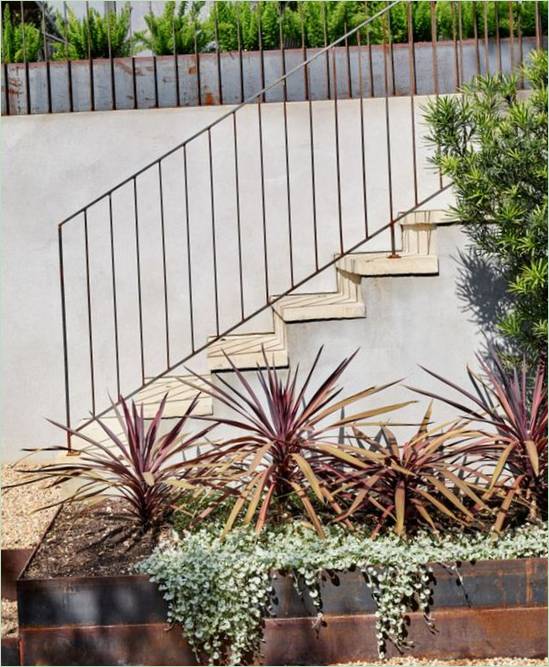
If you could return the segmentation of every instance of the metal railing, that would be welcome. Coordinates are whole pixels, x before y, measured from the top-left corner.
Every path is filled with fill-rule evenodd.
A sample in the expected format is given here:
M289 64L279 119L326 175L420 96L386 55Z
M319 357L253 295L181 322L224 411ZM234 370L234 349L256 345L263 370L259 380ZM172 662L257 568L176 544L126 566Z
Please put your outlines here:
M310 39L302 1L297 5L294 31L287 29L287 3L278 4L278 46L272 45L273 37L262 24L262 3L251 4L258 35L248 44L244 42L240 13L236 11L232 52L223 50L216 2L211 10L210 33L205 44L199 19L189 20L189 29L195 31L188 44L177 46L177 2L172 18L173 52L166 56L166 45L160 50L164 55L153 54L135 43L136 23L131 16L145 6L152 17L158 16L154 9L159 3L105 2L103 17L106 22L106 43L96 45L89 26L96 10L83 1L82 27L83 43L75 56L69 38L68 2L54 3L59 13L57 20L48 17L46 2L38 2L33 24L25 17L23 1L6 3L18 14L13 29L20 28L19 62L11 62L4 45L2 64L3 90L2 105L4 114L19 114L126 109L240 103L259 87L267 89L263 101L282 101L282 88L270 85L285 73L286 63L303 64L316 49L328 47L329 26L325 3L318 27L323 38ZM437 72L431 82L439 89L421 89L422 93L452 92L444 83L451 76L459 77L464 45L475 50L479 69L482 49L484 71L502 71L502 43L511 41L512 67L523 58L523 43L526 38L540 48L543 39L542 18L539 3L532 0L517 2L499 1L493 2L430 2L431 36L418 28L418 8L411 2L406 18L406 30L389 28L399 44L406 45L407 30L420 51L436 49L442 34L445 47L459 44L454 61L435 58L432 66L448 70ZM333 95L330 71L319 69L305 86L291 85L284 90L285 100L330 99ZM127 4L131 12L126 47L115 44L109 17L120 13ZM358 45L359 32L352 33L343 22L339 29L346 34L333 49L342 51L341 58L346 59L348 49ZM374 87L375 70L368 71L368 95L382 95L382 87ZM357 96L356 72L354 86L352 75L346 81L346 96ZM368 34L368 49L380 46L379 30ZM407 90L394 79L391 94L407 94ZM488 41L495 41L495 61L490 64ZM31 49L29 29L39 32ZM527 21L522 17L526 7L534 11ZM364 2L364 14L371 12L370 3ZM441 13L449 7L452 11L449 18ZM466 26L464 20L465 4L468 8ZM263 43L268 37L270 49ZM251 90L248 81L255 81Z
M386 235L391 257L399 261L395 225L408 212L426 203L447 187L437 176L426 191L422 186L417 141L417 112L418 72L410 3L394 0L331 43L286 72L282 48L283 75L69 216L58 225L65 392L65 422L74 428L73 394L87 393L92 415L75 427L80 431L112 408L101 404L99 394L131 397L238 328L366 242ZM382 61L382 108L385 158L373 154L375 177L383 172L383 188L377 188L375 203L367 180L371 167L366 135L374 117L365 118L367 98L374 93L376 58ZM519 65L525 54L522 42L483 39L477 34L473 46L473 74L486 71L494 60ZM392 129L390 100L403 58L407 61L410 142L408 147ZM329 115L334 141L319 151L318 116L309 91L311 71L320 64L326 72L331 100L322 104L323 123ZM361 194L349 196L344 175L350 156L343 153L349 110L358 115L355 142ZM464 61L464 41L459 39L459 3L455 3L455 39L444 47L452 56L455 90L466 80L469 65ZM391 39L391 16L396 6L405 4L409 42L398 52ZM438 65L442 46L436 39L435 3L431 3L433 39L430 48L432 81L435 95L441 90ZM411 166L411 196L404 206L395 189L396 167L406 161ZM289 81L299 76L305 92L305 101L290 111L287 93ZM305 233L304 216L311 222L307 233L310 264L300 272L300 239ZM79 357L79 370L87 374L87 388L73 381L72 358ZM319 189L320 170L331 169L331 192ZM74 287L68 272L80 276L84 295L67 295ZM268 93L280 87L282 104L264 106ZM374 28L387 37L376 54L370 36ZM237 305L228 315L223 311L229 288ZM295 108L302 115L298 143L292 121ZM321 215L330 205L328 194L333 198L333 219L321 222ZM170 234L177 229L179 249L175 262ZM321 246L330 234L335 246L327 256ZM127 390L123 367L134 373L133 385ZM135 328L129 325L128 302L133 302ZM349 209L353 211L354 230L351 235L347 221ZM250 241L254 247L251 258L245 258L244 247ZM351 62L357 67L358 81L354 91ZM208 312L206 325L198 321L197 311ZM376 228L375 221L382 210L386 221ZM269 136L265 138L265 115L269 111ZM267 210L267 189L276 207ZM121 341L131 328L133 344ZM80 332L71 343L68 335L79 326ZM164 357L149 363L149 351ZM104 291L97 297L98 282L94 276L100 277ZM280 255L287 261L288 272L281 270ZM145 345L153 319L152 344ZM255 294L252 307L248 307L250 291ZM296 143L300 146L299 160L295 157ZM153 262L152 246L158 248ZM347 86L349 95L339 94Z

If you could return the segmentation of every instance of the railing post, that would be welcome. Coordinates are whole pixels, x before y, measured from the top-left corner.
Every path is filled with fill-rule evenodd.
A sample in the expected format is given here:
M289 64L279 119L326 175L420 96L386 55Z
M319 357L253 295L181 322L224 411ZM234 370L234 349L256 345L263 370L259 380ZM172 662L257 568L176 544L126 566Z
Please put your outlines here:
M68 352L67 329L65 286L64 269L63 241L62 236L62 227L59 225L58 230L59 271L61 300L62 328L63 350L64 379L65 391L65 419L67 428L71 430L70 390L69 381ZM71 434L67 431L67 450L68 454L72 454Z

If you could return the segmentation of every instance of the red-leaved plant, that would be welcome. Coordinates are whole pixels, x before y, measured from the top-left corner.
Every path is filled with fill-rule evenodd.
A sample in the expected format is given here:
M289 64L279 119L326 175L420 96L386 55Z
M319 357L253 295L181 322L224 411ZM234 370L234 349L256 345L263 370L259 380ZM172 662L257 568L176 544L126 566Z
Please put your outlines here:
M97 421L108 437L108 442L101 442L81 432L74 431L56 422L50 422L87 443L75 456L67 456L63 462L42 465L33 471L23 483L31 483L43 480L51 480L51 486L73 481L76 487L73 493L56 504L94 501L110 497L126 499L122 509L111 516L144 532L161 526L175 501L178 492L170 482L175 479L191 478L193 470L184 464L183 454L196 446L213 427L209 426L190 436L181 436L181 432L195 408L198 396L191 402L185 413L167 433L159 437L158 433L167 398L167 393L147 428L142 405L140 409L133 402L130 407L120 398L121 415L116 405L112 406L118 418L123 435L119 436L103 421ZM46 448L50 451L66 452L64 446Z
M463 412L469 420L484 425L484 434L469 451L492 465L491 477L485 498L497 497L501 499L494 527L496 531L501 530L514 500L528 508L529 519L534 520L547 518L547 438L548 416L546 367L544 362L539 361L531 379L526 365L524 361L519 368L507 369L496 352L492 351L487 360L478 357L483 375L478 375L467 369L473 389L469 391L427 369L425 371L459 393L468 400L468 404L419 389L414 390L425 395L439 399Z
M287 372L285 377L264 358L265 370L257 369L256 375L260 390L256 391L227 356L239 384L238 389L219 377L224 387L220 388L208 382L206 392L229 408L235 416L216 418L215 423L236 429L237 435L219 444L188 465L201 465L206 470L204 482L222 493L218 502L222 502L232 495L235 499L224 529L225 533L230 530L245 509L244 525L254 521L258 533L268 521L276 521L292 503L297 504L321 537L324 532L317 508L325 508L338 515L343 511L331 492L335 469L361 462L352 453L352 447L337 442L338 431L350 424L398 409L410 402L386 405L345 416L333 417L352 403L376 393L394 383L379 387L371 387L335 402L341 390L335 385L357 352L345 359L311 392L310 385L321 354L321 347L305 380L298 384L299 369ZM201 519L215 509L215 504L201 514Z
M401 536L423 525L437 533L448 522L460 525L470 524L478 510L487 508L473 485L467 479L469 472L463 464L463 455L468 441L479 432L469 432L457 421L446 428L438 426L429 428L431 409L430 404L417 431L411 438L400 444L394 434L384 426L375 438L371 438L355 426L353 430L356 443L361 452L356 451L355 456L362 461L362 467L357 467L341 476L341 485L333 494L347 504L347 510L336 519L340 521L359 513L371 514L375 523L372 536L376 535L387 523L392 524L395 533Z

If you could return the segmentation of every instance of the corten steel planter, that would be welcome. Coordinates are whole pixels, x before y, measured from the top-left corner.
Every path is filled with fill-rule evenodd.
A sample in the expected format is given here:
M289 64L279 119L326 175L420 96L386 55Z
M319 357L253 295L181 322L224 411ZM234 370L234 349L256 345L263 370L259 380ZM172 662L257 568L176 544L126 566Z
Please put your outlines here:
M19 639L15 635L1 638L1 666L12 666L20 664L19 657L19 645L18 647Z
M7 548L1 550L1 586L2 598L13 601L17 599L16 581L33 552L32 548Z
M196 660L178 627L170 629L166 622L166 605L157 588L145 576L73 577L50 579L24 579L24 573L17 581L22 665L195 665ZM545 559L519 559L507 561L482 561L460 566L461 582L453 571L434 565L432 613L436 626L436 634L429 629L420 613L409 613L409 637L415 644L412 655L434 658L487 658L499 656L542 657L547 653L547 563ZM279 575L274 579L274 618L265 619L261 664L322 664L375 659L377 655L375 632L375 603L359 571L324 575L322 585L324 618L320 626L313 623L316 611L310 599L297 595L290 577ZM397 652L389 646L389 656Z

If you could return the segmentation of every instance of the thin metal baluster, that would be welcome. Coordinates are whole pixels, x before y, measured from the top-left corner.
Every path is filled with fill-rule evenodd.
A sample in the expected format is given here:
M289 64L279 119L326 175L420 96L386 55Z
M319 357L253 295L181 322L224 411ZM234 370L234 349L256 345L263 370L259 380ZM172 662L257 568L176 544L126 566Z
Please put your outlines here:
M196 349L195 345L194 326L193 299L192 271L191 254L190 216L189 205L188 174L186 144L183 148L184 174L185 205L186 211L186 233L187 255L188 281L189 304L190 318L191 342L191 350L194 355Z
M214 22L214 33L216 45L216 54L217 74L218 86L219 104L223 104L223 90L222 81L221 62L221 58L219 44L219 36L218 13L217 4L218 3L214 2L213 10Z
M535 5L535 27L536 45L536 49L541 51L542 45L542 33L541 20L540 7L540 3L536 1L534 7Z
M242 43L241 29L240 16L240 5L237 1L236 7L237 27L237 39L239 59L240 88L241 96L241 103L245 102L244 101L244 85L243 66Z
M202 104L201 86L200 63L200 59L198 47L197 36L197 32L196 19L193 24L194 26L194 39L195 61L196 83L197 87L198 105L201 106Z
M432 64L433 78L434 90L435 96L439 94L438 68L437 47L437 34L436 11L436 0L431 0L430 4L431 18L431 27L432 49Z
M347 73L348 93L349 98L353 98L352 83L351 70L350 53L350 49L349 44L348 37L346 34L344 45L345 43ZM347 24L345 21L344 27L345 35L347 32Z
M303 13L303 3L299 3L299 12L301 24L301 40L302 56L303 64L307 59L307 54L305 38L305 23ZM309 91L308 84L307 66L303 66L304 75L304 79L305 99L308 100Z
M68 336L67 327L66 304L65 284L64 275L64 259L63 248L62 229L59 225L58 230L59 268L61 302L62 324L63 353L64 373L65 395L65 419L67 428L71 430L71 417L70 394L68 355ZM67 448L69 455L72 451L71 442L71 434L67 431Z
M260 94L257 98L259 141L260 163L261 200L262 210L263 244L264 248L264 261L265 283L266 303L269 303L270 298L269 291L268 258L267 237L266 216L265 193L264 160L263 139L261 104Z
M111 10L105 5L105 14L107 22L107 29L108 51L110 64L111 82L112 106L112 110L116 110L117 107L116 102L116 97L115 76L113 55L112 51L111 30Z
M72 77L72 65L71 61L69 57L68 48L68 28L67 7L66 2L63 2L64 24L64 36L65 56L67 64L68 82L69 104L70 111L73 112L74 108L73 92Z
M145 382L144 340L143 333L143 315L142 300L141 277L140 247L139 232L138 202L137 195L137 180L135 176L132 179L133 183L134 203L135 229L136 255L137 278L138 298L139 333L140 337L140 349L141 371L142 382Z
M312 199L313 222L314 240L315 268L318 272L319 266L318 241L317 218L316 193L315 161L314 150L314 134L313 115L312 102L309 87L309 80L308 65L305 65L305 77L306 97L308 101L309 129L309 138L311 158L311 177Z
M488 7L489 3L485 2L483 6L484 39L485 65L485 75L489 75L490 73L489 44L489 39L488 16Z
M388 42L390 51L391 73L391 77L392 95L395 96L396 94L396 83L395 70L394 53L394 49L392 37L391 16L390 0L386 0L386 6L389 8L385 15L386 20L387 24L388 36Z
M450 3L451 16L452 24L452 37L454 53L454 70L455 90L457 91L460 85L459 61L458 54L457 36L456 17L455 1L453 0Z
M10 106L9 87L8 68L7 63L3 63L3 70L5 100L6 115L10 115Z
M283 80L283 110L284 132L285 161L286 173L287 204L288 214L289 261L290 263L290 275L291 287L294 287L293 243L292 234L291 194L290 181L289 151L288 136L287 103L287 90L286 77ZM279 39L281 55L281 63L283 77L286 73L285 54L283 28L283 9L278 5L279 17Z
M164 294L165 325L166 333L166 351L167 367L170 368L170 353L169 330L168 290L167 275L166 245L165 232L164 203L163 188L162 165L161 161L159 159L158 164L159 192L160 202L161 243L162 247L163 282Z
M327 95L328 99L332 98L331 97L330 66L329 59L329 52L328 50L325 52L326 66ZM323 2L322 6L323 14L323 26L324 48L328 45L327 19L326 12L326 2Z
M476 2L474 0L472 3L472 15L473 31L475 43L475 47L476 65L477 75L481 75L480 56L479 42L478 31L478 22Z
M176 15L178 11L177 2L175 4L173 17L172 22L173 49L174 61L174 73L175 77L176 97L176 103L179 108L181 105L180 85L179 76L179 64L177 48L177 36L175 26Z
M26 112L29 116L31 113L31 93L30 89L29 66L27 58L26 36L26 32L24 16L24 2L21 0L20 5L20 10L21 14L20 19L22 38L23 53L25 77L26 103Z
M464 70L463 47L463 29L462 10L462 6L460 2L457 2L457 12L458 28L459 50L460 81L460 85L464 82L465 75Z
M494 5L495 19L496 41L496 45L497 65L497 69L498 73L502 74L502 59L501 44L499 24L499 9L497 0L493 3Z
M153 72L154 80L155 102L155 108L159 108L159 93L158 84L157 61L157 56L153 53L152 57L153 59ZM152 2L153 1L149 0L149 11L152 17L154 15L152 6Z
M52 101L51 78L50 64L47 41L46 33L45 12L45 2L41 2L41 24L43 41L44 57L46 64L46 77L47 87L48 109L48 113L52 113Z
M134 110L138 108L137 83L136 70L135 61L135 57L132 52L131 59L132 76L133 98L133 102ZM132 18L133 6L130 2L130 38L133 42Z
M85 251L86 281L87 303L88 329L89 362L90 364L90 374L92 405L92 415L95 415L96 411L95 390L94 364L93 343L92 309L91 304L91 288L90 273L89 250L88 230L87 209L84 209L84 229Z
M88 50L89 72L89 82L91 111L95 111L95 95L94 74L94 70L92 56L91 38L90 23L90 15L89 2L90 1L86 0L86 14L87 32Z
M364 93L362 59L362 50L360 30L357 33L358 61L359 87L360 123L361 135L361 155L362 177L363 196L364 216L365 239L369 237L368 226L367 193L366 171L364 142L365 138L364 117L364 107L363 103Z
M510 48L510 56L511 72L513 72L515 64L514 51L514 31L513 8L513 3L509 2L508 10L509 20L509 26Z
M236 211L237 215L237 231L238 253L239 281L240 291L241 319L245 319L244 308L243 270L242 259L241 223L240 212L239 176L238 159L238 145L237 124L236 113L232 113L233 121L234 154L235 174Z
M387 157L388 179L389 209L390 221L391 251L389 258L397 258L395 237L394 218L393 204L392 185L392 171L391 150L390 127L389 98L389 78L387 58L387 50L389 35L389 28L386 14L384 16L384 37L383 48L384 66L385 110L386 132L386 143Z
M415 111L415 101L414 96L417 95L417 86L414 39L414 24L413 7L412 3L408 3L407 20L409 51L410 79L410 101L411 119L412 141L413 172L414 186L414 200L416 207L418 204L418 182L417 167L416 144Z
M336 162L336 173L337 191L338 211L339 239L340 253L344 254L344 240L342 214L341 187L340 155L339 144L339 129L338 106L337 66L334 50L332 47L332 58L334 89L334 120L335 140Z
M112 202L112 196L110 192L108 195L109 205L109 219L110 241L111 267L113 300L113 317L114 331L115 353L116 378L117 386L117 398L121 396L120 373L119 350L118 325L117 294L116 285L116 270L115 261L114 238Z
M264 51L263 47L262 24L262 12L263 4L262 0L260 0L256 7L258 23L258 41L260 53L260 66L261 88L265 88L265 74ZM265 102L265 93L262 93L262 102Z
M522 6L517 4L517 29L519 52L519 62L521 66L519 70L519 83L521 88L525 87L524 86L524 78L522 66L524 62L523 36L522 29Z
M367 24L366 29L368 53L369 65L370 98L375 96L374 82L373 63L373 56L371 40L370 29L370 24ZM366 0L364 4L365 4L365 15L367 19L369 16L369 9L368 0Z
M216 235L215 222L215 203L213 177L213 160L211 138L211 131L209 127L207 131L208 140L209 162L210 184L211 218L213 263L214 275L214 295L216 322L216 335L220 336L219 315L218 279L217 264Z

